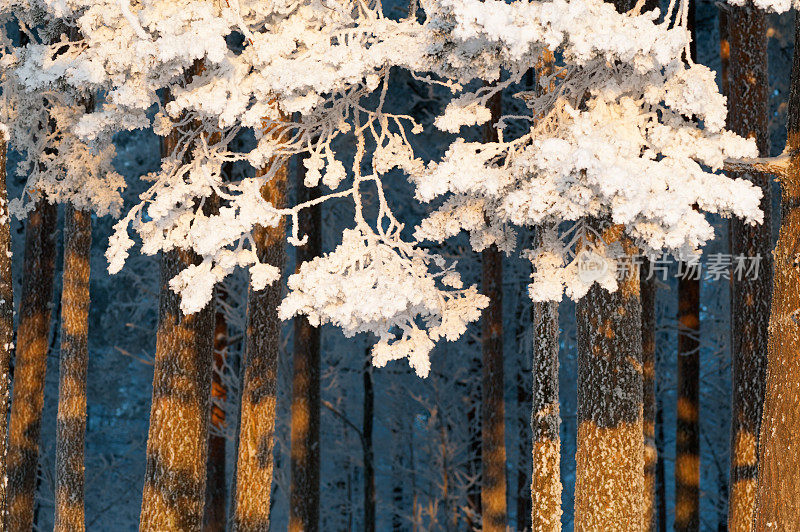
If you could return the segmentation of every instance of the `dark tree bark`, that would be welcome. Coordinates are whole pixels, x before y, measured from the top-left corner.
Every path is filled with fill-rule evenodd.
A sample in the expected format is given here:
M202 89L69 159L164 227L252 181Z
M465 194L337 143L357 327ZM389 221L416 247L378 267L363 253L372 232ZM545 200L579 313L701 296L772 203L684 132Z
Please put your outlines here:
M56 479L55 530L66 532L84 531L85 527L84 504L84 444L86 425L86 379L88 360L88 315L90 303L90 283L91 217L90 211L78 210L68 203L65 208L64 255L61 307L61 335L60 374L56 442Z
M291 442L291 501L289 530L293 532L313 532L319 529L320 449L320 330L310 324L305 315L294 318L294 343ZM300 212L300 227L308 236L307 244L297 248L296 262L297 267L321 254L321 208L317 205ZM305 171L302 159L298 158L296 186L299 204L319 197L319 187L308 188L304 185Z
M225 506L226 500L226 439L221 432L225 430L226 420L226 412L219 406L225 403L228 391L222 379L222 372L227 358L228 334L227 323L223 312L217 311L215 317L213 356L214 360L211 391L212 402L211 411L211 424L219 433L211 433L209 437L209 446L207 468L207 483L204 522L203 528L204 532L224 532L226 524ZM223 292L219 297L225 297Z
M8 510L7 506L8 492L8 439L9 433L8 418L11 382L10 375L10 362L13 345L13 293L10 224L11 219L8 207L8 196L6 182L7 140L4 135L0 135L0 221L0 291L0 531L5 532L8 528Z
M260 291L254 291L251 286L248 292L246 344L246 356L241 404L239 443L237 465L233 530L244 532L269 531L271 486L273 477L274 430L277 387L277 361L279 349L281 325L277 311L281 296L281 282L276 282ZM285 266L285 224L282 220L278 226L268 228L257 226L252 232L259 259L283 270ZM262 186L261 193L265 200L280 208L286 205L287 164L283 164L269 181Z
M643 415L644 461L643 530L655 532L657 530L656 511L656 467L658 459L655 436L656 414L657 410L655 388L655 332L656 318L655 311L656 289L656 276L650 276L650 266L649 261L645 260L640 271L640 288L642 312L642 351L643 373Z
M486 532L505 532L507 519L505 430L504 415L503 329L502 316L502 254L494 245L482 253L482 289L484 294L491 299L489 305L482 313L482 343L481 434L481 456L482 462L481 495L482 530ZM501 101L499 92L489 102L492 115L491 123L484 126L483 134L485 142L496 142L498 137L494 126L501 113Z
M376 501L374 455L373 432L374 408L374 391L370 359L368 354L363 371L363 387L364 385L362 432L363 441L364 483L363 493L364 499L364 532L375 532L376 526Z
M33 523L34 503L47 353L49 346L56 244L55 233L57 218L57 207L40 198L28 218L23 269L24 273L19 313L8 453L8 494L9 530L13 532L31 530Z
M678 289L678 320L679 324L677 366L677 410L675 475L675 531L693 532L699 530L699 479L700 475L699 406L699 389L700 351L699 347L700 325L700 275L691 265L683 264L685 274L679 278ZM692 37L691 48L692 59L696 61L695 0L689 0L689 28Z
M782 219L778 242L774 252L774 278L769 328L768 357L765 398L759 440L758 483L756 501L755 531L794 530L800 529L800 455L796 451L800 446L800 410L797 406L800 402L800 275L800 49L795 47L788 107L786 152L790 156L787 170L780 180L782 192L781 207ZM795 20L795 42L800 42L800 16Z
M772 284L771 225L771 176L763 173L753 172L730 175L750 180L763 191L760 207L764 213L764 222L757 226L748 225L737 218L731 218L731 256L760 257L758 276L732 274L731 278L732 374L732 404L728 527L732 532L749 531L752 525L756 498L758 430L762 412L766 372L770 297ZM768 117L767 40L765 12L751 7L731 7L727 17L730 59L729 108L728 127L737 134L755 138L762 156L768 156Z
M579 532L605 530L638 530L642 528L644 479L642 354L639 268L630 268L616 292L610 293L595 284L576 306L578 342L578 421L575 500L575 530ZM607 243L620 242L626 254L633 257L638 251L619 225L606 225L592 219L589 224ZM586 237L589 244L595 237L590 230Z

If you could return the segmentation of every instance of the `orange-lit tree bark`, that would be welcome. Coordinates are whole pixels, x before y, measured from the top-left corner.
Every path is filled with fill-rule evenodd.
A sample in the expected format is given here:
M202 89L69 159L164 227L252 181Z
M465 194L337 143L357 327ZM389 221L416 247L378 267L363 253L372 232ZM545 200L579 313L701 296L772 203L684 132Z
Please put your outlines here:
M207 479L204 522L203 527L204 532L224 532L226 524L225 506L226 496L226 439L224 435L226 416L224 409L220 407L227 399L227 389L222 379L222 373L227 355L228 335L227 323L224 312L217 310L215 317L213 354L214 360L214 367L212 375L211 394L212 401L210 422L215 432L210 433L207 467ZM222 290L218 286L218 295ZM217 297L223 297L222 293Z
M84 506L84 442L86 426L86 379L88 359L88 316L90 301L90 284L91 216L90 211L75 209L70 203L65 206L64 253L61 306L61 337L59 391L56 439L56 457L55 522L54 531L81 531L85 529Z
M578 340L578 425L576 463L575 509L575 530L579 532L605 530L641 530L643 514L644 462L643 436L641 308L639 268L628 268L616 292L610 293L595 284L576 305L576 316ZM638 251L619 225L604 225L594 219L588 224L609 244L620 241L626 254L633 257ZM592 231L587 231L587 240L590 244L595 237Z
M735 272L731 279L732 373L732 401L728 529L734 532L749 531L752 527L756 488L758 428L761 420L766 370L770 296L772 279L771 232L771 175L759 172L745 172L730 176L748 179L762 190L761 208L764 213L764 222L757 226L746 225L736 218L730 219L731 256L760 257L758 275L740 275ZM761 155L768 156L768 114L767 41L765 12L751 7L731 7L727 17L730 58L728 102L729 106L728 127L739 135L756 138Z
M320 405L320 330L310 324L305 316L299 316L294 319L294 343L291 442L291 469L290 520L289 529L293 532L313 532L319 529ZM318 204L301 212L299 223L308 238L306 244L297 248L296 260L297 266L319 255L321 251L321 208ZM309 188L304 185L305 169L302 160L298 160L296 186L298 204L320 197L318 187Z
M20 301L8 453L8 529L13 532L31 530L33 525L34 503L46 364L49 343L55 255L55 233L57 217L57 208L41 198L27 219L22 291Z
M199 312L185 316L180 309L180 297L169 286L169 281L182 270L201 261L192 250L172 249L161 254L161 280L158 324L149 430L146 453L146 466L139 531L190 530L199 531L202 526L205 496L213 354L215 305L213 299ZM175 151L182 132L175 130L162 141L162 156L167 156ZM187 74L187 81L203 70L202 63L198 62Z
M774 276L769 331L766 389L759 440L758 483L756 500L755 531L800 530L800 455L797 451L800 447L800 410L797 406L800 402L800 129L800 49L795 47L788 104L786 153L789 157L788 165L779 179L782 191L781 206L782 219L777 246L774 251ZM800 16L795 20L795 42L800 42Z
M506 456L505 445L502 299L502 253L494 246L482 252L482 293L491 299L483 313L482 324L481 451L482 466L481 491L482 530L486 532L492 531L505 532L507 517L506 486ZM498 137L494 125L500 116L501 108L500 92L489 101L492 119L483 129L484 142L496 142Z
M657 528L656 493L656 469L658 458L655 437L656 411L657 410L655 388L655 331L656 319L655 310L656 288L656 277L650 275L650 262L645 259L640 270L640 292L642 312L642 357L643 379L643 426L644 448L644 482L643 505L643 530L655 532Z
M6 181L7 141L4 135L0 135L0 218L2 222L0 226L0 530L7 530L8 456L8 415L11 383L10 376L10 362L13 340L13 293L11 257L10 214L8 207L8 197Z
M192 251L172 250L161 254L161 289L151 411L147 447L147 458L140 524L140 531L185 530L201 530L205 497L214 323L214 305L211 301L203 310L191 315L183 315L179 307L179 296L169 288L169 280L190 265L199 263L198 257Z
M674 469L675 485L675 530L690 532L699 530L699 479L700 475L699 414L699 389L700 351L699 346L700 324L699 314L700 308L700 272L695 269L700 267L684 263L678 283L678 327L677 380L677 412L675 465ZM691 51L692 59L696 61L695 0L689 0L688 22L692 37Z
M260 291L249 289L247 307L246 354L241 402L239 442L234 499L233 529L237 531L269 531L271 485L273 476L273 456L277 379L277 360L280 342L280 322L277 311L281 295L281 282L276 282ZM260 261L268 263L283 269L285 262L285 225L283 221L277 226L268 228L257 226L253 231L253 238ZM283 164L261 190L263 198L278 208L285 207L288 165Z

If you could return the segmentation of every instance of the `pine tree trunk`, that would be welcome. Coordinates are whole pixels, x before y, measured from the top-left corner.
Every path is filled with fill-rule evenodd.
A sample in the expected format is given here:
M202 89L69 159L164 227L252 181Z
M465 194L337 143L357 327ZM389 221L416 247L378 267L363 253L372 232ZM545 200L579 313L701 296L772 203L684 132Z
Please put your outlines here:
M695 271L693 266L684 263L686 273L679 278L678 287L678 320L679 324L677 366L677 413L675 465L674 469L675 485L675 516L674 529L679 532L696 532L699 528L699 479L700 475L699 430L699 391L700 355L699 343L700 327L700 285L699 272ZM689 0L688 24L692 39L691 44L691 57L696 61L695 0Z
M203 310L191 315L183 315L179 307L180 297L169 288L169 280L190 265L200 263L197 257L192 251L173 250L162 253L159 320L154 368L153 391L147 447L147 463L139 531L188 530L201 530L205 498L214 324L214 305L211 301Z
M299 316L294 319L294 344L291 443L291 498L289 530L293 532L314 532L319 530L320 430L320 330L310 324L305 316ZM297 267L319 255L321 251L321 211L319 205L301 211L300 227L308 236L307 244L297 248L296 262ZM319 187L309 188L304 185L305 169L302 160L298 158L296 187L299 204L319 197Z
M800 447L800 410L797 406L800 401L800 298L800 49L795 47L788 107L787 132L787 152L791 156L787 174L781 178L782 198L781 205L782 219L778 242L774 252L774 279L769 327L768 357L766 387L759 441L758 482L756 504L755 527L756 532L800 529L800 455L797 451ZM795 42L800 42L800 16L795 20Z
M247 308L246 355L241 403L239 445L238 449L233 530L244 532L269 531L271 485L273 478L273 456L277 379L277 362L280 343L281 324L277 312L281 297L281 282L276 282L260 291L249 289ZM285 262L285 226L283 220L278 226L267 228L258 226L252 231L259 259L283 270ZM286 206L286 190L288 167L285 163L261 189L264 199L279 208Z
M533 532L557 532L561 530L561 504L562 486L560 476L560 453L561 449L560 432L559 373L559 321L558 304L553 302L533 303L533 331L534 335L532 369L533 382L532 393L532 451L531 520ZM535 240L539 240L541 228L536 228Z
M43 199L38 201L34 210L29 214L26 232L22 294L20 301L8 454L8 496L9 530L13 532L31 531L33 524L34 503L47 355L49 347L56 245L55 236L57 217L57 207Z
M146 454L147 458L139 528L141 532L171 530L199 531L202 527L205 501L214 335L215 306L213 298L200 312L185 316L180 309L180 296L170 289L169 281L185 268L200 262L200 258L191 250L174 249L169 251L162 251L159 311L150 419ZM176 151L181 132L176 130L162 141L162 158ZM204 68L199 60L187 74L187 82ZM206 208L211 208L211 202L206 202Z
M224 404L227 397L227 389L221 375L226 362L228 338L227 323L223 312L217 311L215 317L213 356L214 356L214 368L212 373L211 396L212 400L210 421L213 428L221 434L212 433L209 437L209 446L207 466L207 481L206 498L204 514L204 532L224 532L226 524L225 504L226 500L226 439L224 435L226 420L225 411L219 405ZM218 291L222 291L222 287L218 287Z
M505 430L504 415L503 329L502 312L502 253L494 246L482 252L482 287L484 295L490 298L489 306L483 311L482 322L482 338L481 441L482 476L481 494L482 530L486 532L505 532L507 519ZM483 135L486 142L496 142L498 137L494 126L501 113L501 101L499 92L489 102L492 115L491 123L484 127Z
M578 338L578 426L576 459L575 528L577 532L607 530L638 530L642 527L644 475L641 314L639 270L631 267L615 293L609 293L595 284L575 306ZM621 242L626 253L632 257L638 251L629 239L623 235L621 226L603 226L595 220L590 223L606 243ZM594 235L587 233L587 238L590 242Z
M8 490L8 438L9 434L8 417L11 381L10 376L10 360L13 347L13 293L10 224L11 219L8 207L8 196L6 183L7 140L4 135L0 135L0 324L0 532L8 531L8 512L7 508Z
M56 442L56 479L55 530L66 532L81 531L85 529L84 505L84 442L86 427L86 379L88 359L88 316L90 300L91 213L85 210L78 210L68 203L65 208L64 255L61 307L61 342L59 391Z
M363 437L364 487L363 491L364 501L364 532L376 532L376 501L373 432L374 408L374 391L370 359L368 352L363 372L363 382L364 386L362 432Z
M679 278L678 288L679 308L678 320L679 324L677 371L677 413L675 475L675 531L696 531L699 527L699 389L699 280L693 279L693 272Z
M749 531L752 525L756 494L758 430L761 418L765 384L770 300L772 280L771 231L771 176L761 173L731 175L750 180L763 191L761 207L764 213L764 222L757 226L747 225L737 218L730 219L732 256L760 257L758 276L733 274L731 280L732 374L732 404L728 526L732 532ZM751 7L731 7L728 16L730 61L729 108L728 127L738 135L755 137L762 156L768 156L768 122L767 39L765 13Z
M642 345L643 379L643 413L644 461L643 530L655 532L657 528L656 513L656 469L658 458L655 437L656 411L657 410L655 388L655 332L656 318L655 311L656 289L656 276L650 276L650 262L645 259L640 270L640 288L642 312Z

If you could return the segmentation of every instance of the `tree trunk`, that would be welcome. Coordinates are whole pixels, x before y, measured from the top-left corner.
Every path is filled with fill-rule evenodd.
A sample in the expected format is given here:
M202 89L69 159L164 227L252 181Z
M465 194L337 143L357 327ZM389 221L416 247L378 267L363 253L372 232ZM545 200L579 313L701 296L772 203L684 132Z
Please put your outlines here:
M737 218L731 218L731 256L760 257L758 277L731 275L732 377L732 404L728 526L732 532L749 531L752 527L756 493L758 430L761 418L765 383L772 270L771 241L771 176L755 172L730 176L748 179L762 190L761 208L764 213L764 222L757 226L748 225ZM741 136L755 137L762 156L769 156L768 123L767 37L765 13L752 7L731 7L728 16L730 61L729 108L728 127Z
M5 532L8 528L8 511L7 507L8 491L8 417L11 381L10 376L10 360L13 347L13 295L10 223L11 219L8 207L8 196L6 182L7 140L4 135L0 135L0 221L0 290L0 532Z
M197 313L186 316L179 309L180 297L169 288L169 280L190 265L199 263L198 257L191 251L173 250L161 254L161 289L156 353L154 367L153 392L147 448L147 462L140 523L140 531L183 530L201 530L204 507L213 349L214 309L213 301Z
M656 512L656 467L658 459L655 438L656 410L655 379L655 335L656 317L655 313L656 291L656 276L650 276L650 266L649 261L645 260L640 270L640 288L642 312L642 345L643 379L643 412L644 462L643 531L657 531Z
M363 372L363 381L364 389L362 431L363 438L364 488L363 492L364 498L364 532L376 532L376 502L374 456L373 435L374 403L374 390L372 376L372 369L368 353Z
M674 527L676 531L694 532L699 530L699 479L700 475L699 432L699 389L700 351L699 346L700 324L699 314L700 308L700 272L693 266L683 262L684 274L678 280L678 313L677 400L676 453L674 472L675 482L675 518ZM691 44L691 58L696 61L695 0L689 0L688 24L692 39Z
M774 252L774 279L769 327L768 358L765 398L760 432L755 524L755 531L794 530L800 529L800 455L797 451L800 447L800 410L797 406L800 401L800 304L800 50L795 48L788 108L786 153L791 155L786 175L781 178L782 198L782 219L778 242ZM795 20L795 42L800 42L800 16Z
M503 334L502 307L502 254L494 245L482 253L482 287L484 295L490 298L489 306L482 313L482 339L481 440L482 477L481 494L482 528L484 532L505 532L507 519L505 434L504 411ZM484 142L496 142L498 138L495 124L501 113L500 92L490 99L492 121L483 128Z
M320 330L310 324L305 315L294 318L294 342L291 441L291 497L289 530L293 532L314 532L319 530L320 464ZM308 242L303 246L296 248L296 261L297 269L304 262L311 260L321 253L321 208L317 205L300 212L300 228L308 235ZM319 187L310 188L304 186L305 170L302 159L298 157L296 188L298 197L297 202L302 203L319 197Z
M533 304L533 330L534 336L532 370L533 381L532 394L532 451L531 520L533 532L557 532L561 530L561 504L562 486L560 476L560 414L559 391L559 324L558 303L546 302ZM540 228L535 229L536 240L540 239Z
M271 488L273 477L273 456L277 379L277 362L280 343L281 324L277 312L281 297L281 282L276 282L260 291L249 289L247 308L246 354L241 402L239 445L238 449L233 530L242 532L269 531ZM278 226L268 228L257 226L253 231L253 237L259 258L262 262L267 262L283 270L285 262L285 225L282 220ZM285 207L288 164L283 164L261 190L263 198L278 208Z
M88 359L88 315L90 303L91 212L76 209L68 203L65 208L64 255L61 307L61 342L59 391L56 442L55 531L68 532L85 530L84 503L84 444L86 425L86 378Z
M578 338L578 431L577 440L575 503L575 528L576 532L606 530L638 530L642 527L643 509L642 498L644 485L643 404L640 284L638 269L631 267L615 293L610 293L595 284L575 306ZM621 242L626 253L632 257L638 251L619 225L603 226L598 221L589 221L606 243ZM590 243L594 238L592 232L586 232Z
M677 371L677 413L675 475L675 531L696 531L699 527L699 343L699 280L693 279L692 267L689 267L689 273L679 278L678 287L679 309L678 319L679 325Z
M228 341L227 323L223 312L217 311L215 317L213 357L214 355L214 368L212 374L211 396L212 400L211 411L211 423L213 427L219 434L212 433L209 437L209 446L207 466L207 484L203 532L224 532L226 524L225 506L226 502L226 439L224 435L226 420L225 411L219 406L225 403L227 396L227 389L222 379L222 372L226 362Z
M9 530L16 532L30 531L33 525L34 502L47 355L49 347L55 254L56 250L55 233L57 218L57 207L40 198L28 218L23 269L24 273L18 323L16 352L8 454L8 496Z
M169 281L182 270L201 261L192 250L174 249L161 254L161 279L159 312L145 478L139 527L140 531L185 530L198 531L202 528L205 501L214 335L215 306L213 298L200 312L185 316L180 309L180 296L170 289ZM181 132L176 130L162 141L162 158L176 151ZM204 68L199 60L187 74L187 82ZM210 209L212 202L206 202L206 209Z

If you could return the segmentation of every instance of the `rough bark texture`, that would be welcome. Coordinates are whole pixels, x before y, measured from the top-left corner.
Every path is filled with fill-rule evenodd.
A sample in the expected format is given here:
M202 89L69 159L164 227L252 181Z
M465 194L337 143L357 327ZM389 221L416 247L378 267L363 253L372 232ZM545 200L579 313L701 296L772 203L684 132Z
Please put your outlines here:
M649 276L650 268L649 261L645 260L640 271L640 287L642 314L642 356L643 378L643 419L644 459L643 530L656 532L657 528L656 493L656 469L658 458L655 437L656 411L657 410L655 388L655 332L656 318L655 311L656 289L656 276Z
M734 274L731 279L732 373L732 401L728 528L735 532L745 532L751 529L755 504L757 473L757 446L765 384L770 300L772 280L771 229L771 176L759 172L730 175L750 180L763 191L761 207L764 213L764 222L756 226L749 225L736 218L730 220L732 256L761 257L757 277L749 275L738 276ZM730 54L729 103L728 128L741 135L755 138L762 156L768 156L768 117L767 40L765 12L750 7L731 7L727 18Z
M575 531L623 530L641 530L643 514L642 496L644 486L643 435L641 310L639 271L632 269L621 282L618 292L610 293L595 284L575 306L578 338L578 425L576 463L575 512ZM603 226L594 220L589 222L607 243L621 241L626 253L633 256L637 251L629 239L623 235L621 226ZM590 242L594 237L590 234L586 237Z
M560 476L560 415L559 392L559 341L558 304L553 302L533 303L533 329L534 335L532 369L532 413L531 418L532 438L531 531L536 532L556 532L561 530L561 504L562 486ZM540 231L536 228L536 238Z
M0 135L0 531L5 532L8 528L7 500L8 488L8 415L10 395L10 360L13 347L13 291L11 261L10 216L8 209L8 198L6 182L7 143L4 136Z
M162 253L161 268L161 288L156 352L154 366L153 391L147 447L147 459L140 525L140 531L201 530L204 507L213 348L214 306L212 301L200 312L186 316L179 309L180 297L169 288L169 280L190 265L199 263L198 257L190 251L173 250Z
M39 200L27 220L22 291L19 313L7 466L9 478L8 493L9 531L31 531L33 524L34 503L47 353L49 345L55 254L56 250L55 235L58 208L44 200Z
M481 496L482 530L486 532L494 531L505 532L507 517L506 484L506 463L504 409L503 336L502 313L502 254L494 246L482 252L482 293L491 299L489 305L482 313L482 384L481 395L482 417L481 434L482 443L481 452L482 463ZM484 127L484 140L490 142L498 140L494 125L500 116L500 93L489 102L493 120Z
M211 395L212 399L211 412L211 424L216 433L212 432L209 437L209 446L207 466L207 481L204 522L203 527L204 532L224 532L226 524L225 506L226 502L226 439L224 435L226 420L225 411L219 406L225 403L227 396L227 388L222 380L221 373L224 367L227 354L228 336L227 324L224 313L218 311L215 315L214 340L214 369L212 375Z
M800 381L800 290L800 49L795 48L788 108L787 132L790 161L786 176L781 177L782 199L782 219L778 242L774 252L774 279L769 327L768 360L765 397L759 441L758 484L757 490L755 524L755 531L800 530L800 455L797 451L800 447ZM795 42L800 42L800 16L795 21Z
M162 253L159 312L146 466L139 531L185 530L200 531L202 526L205 503L211 385L213 357L215 307L213 298L201 311L187 316L180 309L180 298L169 286L169 281L182 270L199 262L199 258L193 251L175 249ZM162 143L162 157L173 153L181 136L181 131L173 131ZM187 74L187 81L203 70L202 63L198 62Z
M319 529L320 435L320 330L310 324L305 316L299 316L294 319L294 343L291 440L291 500L289 530L293 532L314 532ZM318 205L300 212L300 228L309 236L306 245L297 248L296 260L297 266L319 255L321 251L321 209ZM298 160L296 185L298 204L319 197L318 186L311 189L304 186L305 170L302 160Z
M81 531L85 529L84 506L84 444L86 425L86 378L88 359L88 315L90 303L90 284L91 215L88 211L75 209L70 203L65 208L64 253L61 306L61 336L59 388L56 441L55 531Z
M271 485L273 477L273 456L277 379L277 360L280 342L280 321L276 310L281 298L281 282L276 282L260 291L249 290L247 308L246 355L242 393L233 528L238 531L269 531ZM285 226L283 221L277 226L268 228L257 226L253 231L253 237L260 260L284 269L285 259ZM286 206L286 189L288 165L283 165L261 189L262 196L278 208Z

